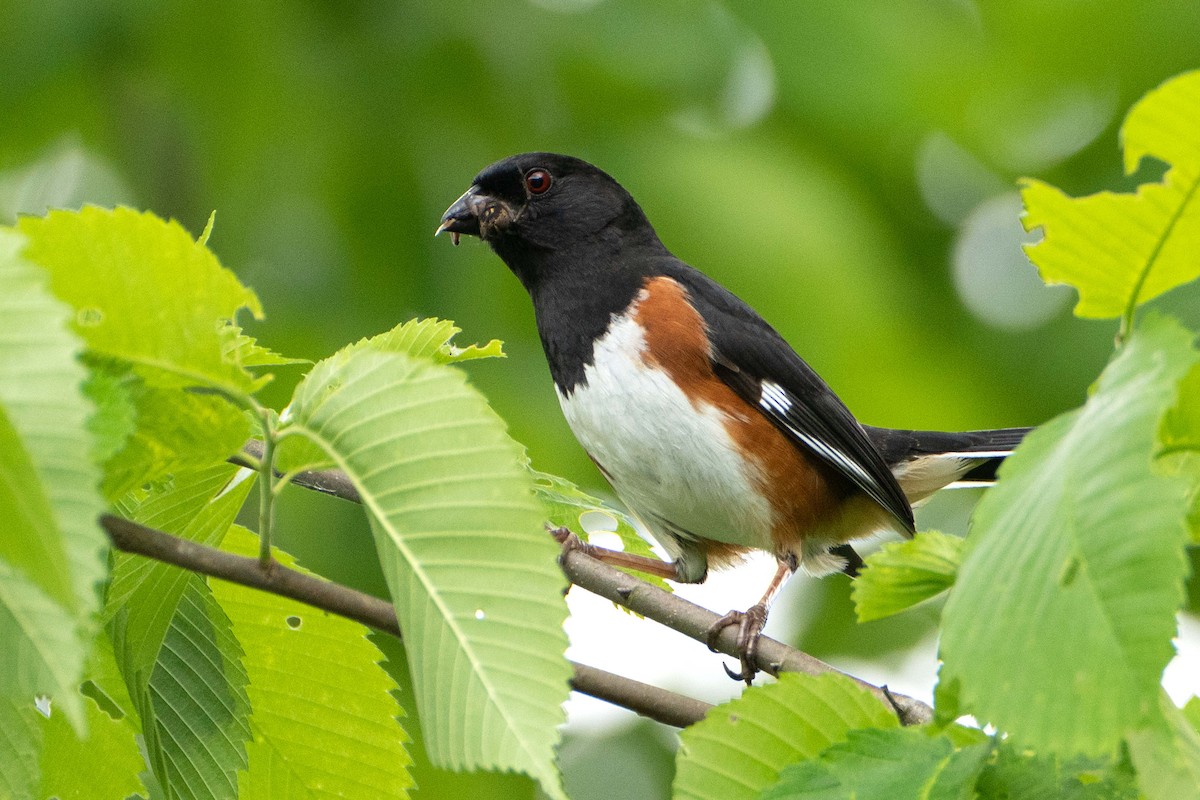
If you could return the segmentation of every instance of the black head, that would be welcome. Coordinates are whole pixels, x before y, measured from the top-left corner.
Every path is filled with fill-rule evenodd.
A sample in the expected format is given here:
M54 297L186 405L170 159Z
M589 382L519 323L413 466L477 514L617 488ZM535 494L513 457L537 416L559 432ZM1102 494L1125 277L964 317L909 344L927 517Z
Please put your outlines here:
M550 271L609 260L623 250L641 246L662 247L640 208L626 190L605 172L582 160L570 156L539 152L513 156L492 164L476 176L471 187L444 214L436 233L450 232L456 244L460 234L477 236L489 244L529 289Z

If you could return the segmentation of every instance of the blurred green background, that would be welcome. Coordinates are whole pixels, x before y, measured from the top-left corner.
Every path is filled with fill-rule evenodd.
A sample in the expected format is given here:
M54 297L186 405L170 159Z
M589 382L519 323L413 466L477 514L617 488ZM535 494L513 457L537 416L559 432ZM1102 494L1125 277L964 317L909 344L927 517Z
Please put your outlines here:
M1080 402L1111 349L1112 324L1074 320L1070 291L1044 289L1022 255L1016 179L1032 174L1078 194L1158 178L1162 164L1122 176L1116 131L1130 103L1166 78L1200 63L1200 5L1193 0L1157 3L928 0L901 2L633 2L629 0L493 0L489 2L17 2L0 0L0 222L55 206L126 203L175 218L196 234L216 208L212 249L261 295L269 317L251 331L280 352L315 359L415 315L449 317L464 327L463 341L503 338L509 359L473 365L470 373L541 467L600 491L605 487L562 422L522 288L485 246L431 238L440 214L484 165L515 152L545 148L580 155L610 172L638 198L670 248L747 299L818 369L865 422L900 427L969 428L1037 423ZM562 755L574 797L654 797L669 783L671 738L651 725L593 735L571 734ZM280 523L285 545L328 576L382 591L368 537L355 508L292 492ZM931 630L931 613L860 627L850 620L844 581L833 579L808 593L799 642L823 657L891 658ZM531 796L530 784L516 777L461 779L418 766L422 796ZM964 501L947 501L930 509L925 523L962 528ZM1200 306L1190 288L1164 301L1194 319ZM300 371L283 371L267 394L283 404Z

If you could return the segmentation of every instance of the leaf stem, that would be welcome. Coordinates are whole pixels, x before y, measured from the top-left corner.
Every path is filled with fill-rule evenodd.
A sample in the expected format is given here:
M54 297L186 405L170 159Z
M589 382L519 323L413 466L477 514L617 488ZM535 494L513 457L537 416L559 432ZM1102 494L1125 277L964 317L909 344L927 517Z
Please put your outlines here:
M276 443L276 433L268 410L260 406L259 410L263 433L263 451L259 463L260 481L259 525L260 547L259 564L262 569L267 570L272 566L271 547L271 535L273 526L276 476L274 468L274 458Z

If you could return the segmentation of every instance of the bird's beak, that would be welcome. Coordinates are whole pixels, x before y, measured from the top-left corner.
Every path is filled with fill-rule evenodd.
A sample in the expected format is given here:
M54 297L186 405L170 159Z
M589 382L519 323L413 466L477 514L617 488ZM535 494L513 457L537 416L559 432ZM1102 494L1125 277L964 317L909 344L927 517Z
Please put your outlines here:
M452 241L457 246L461 234L472 235L485 239L507 226L514 216L513 211L508 204L482 192L478 186L473 186L449 207L442 216L441 221L435 232L435 236L445 232L450 233Z

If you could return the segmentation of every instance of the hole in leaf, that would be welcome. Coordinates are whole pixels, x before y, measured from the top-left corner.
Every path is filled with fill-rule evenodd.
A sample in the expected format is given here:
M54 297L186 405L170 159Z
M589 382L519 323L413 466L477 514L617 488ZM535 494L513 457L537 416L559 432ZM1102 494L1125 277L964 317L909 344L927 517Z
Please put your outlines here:
M101 309L94 307L87 307L78 309L76 320L77 324L81 327L95 327L101 324L104 319L104 313Z
M286 617L286 624L292 629L298 629L301 627L302 621L300 617L295 615Z
M34 706L36 711L48 719L51 717L51 698L46 695L36 695L34 699Z
M125 714L118 704L100 687L94 681L88 680L82 683L80 687L80 694L93 700L102 712L114 720L124 719Z
M476 609L474 616L476 620L484 620L486 617L486 612L482 609Z

